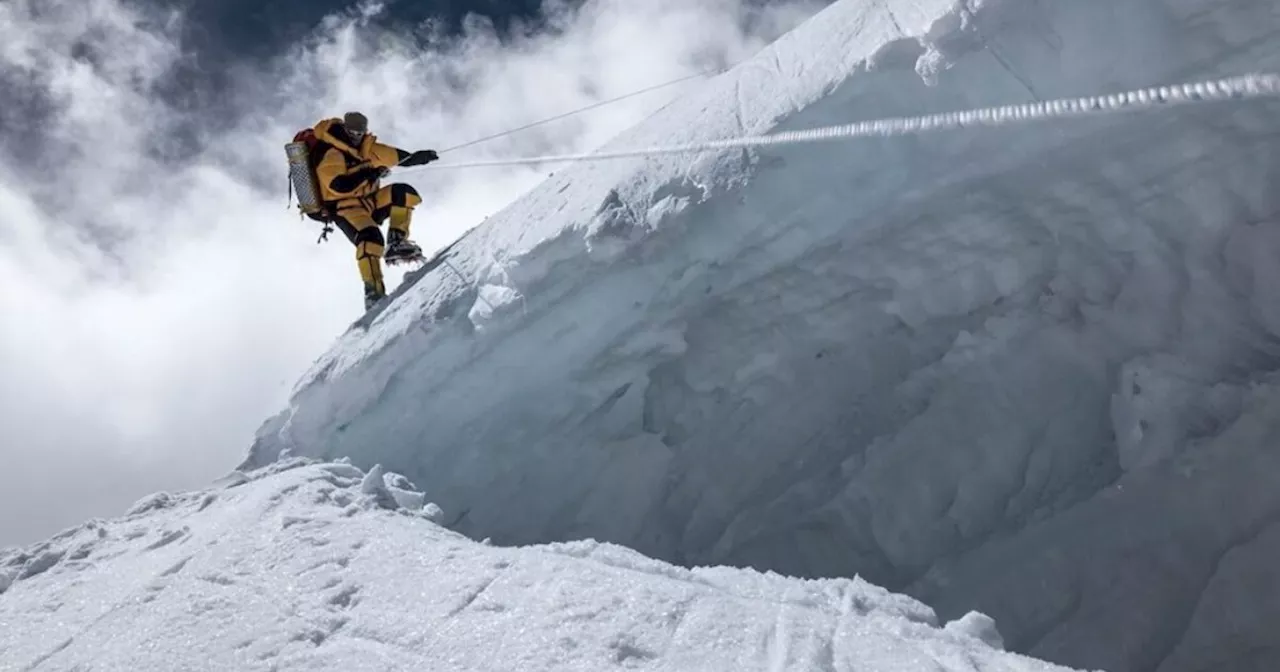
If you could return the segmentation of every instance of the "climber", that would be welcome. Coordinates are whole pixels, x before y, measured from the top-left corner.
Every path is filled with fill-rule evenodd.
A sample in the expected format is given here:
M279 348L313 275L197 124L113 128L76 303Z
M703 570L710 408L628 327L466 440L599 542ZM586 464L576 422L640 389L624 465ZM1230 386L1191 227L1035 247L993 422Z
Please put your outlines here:
M342 119L333 118L322 120L314 126L314 134L324 148L315 170L320 199L332 217L332 221L355 246L358 269L364 284L365 306L367 310L387 295L380 264L384 257L389 265L422 259L421 248L409 238L412 209L423 201L412 185L398 183L381 186L380 181L393 167L423 165L439 159L435 150L420 150L412 153L378 142L376 136L369 132L367 117L359 112L347 112ZM383 219L389 219L388 233L385 239L379 227Z

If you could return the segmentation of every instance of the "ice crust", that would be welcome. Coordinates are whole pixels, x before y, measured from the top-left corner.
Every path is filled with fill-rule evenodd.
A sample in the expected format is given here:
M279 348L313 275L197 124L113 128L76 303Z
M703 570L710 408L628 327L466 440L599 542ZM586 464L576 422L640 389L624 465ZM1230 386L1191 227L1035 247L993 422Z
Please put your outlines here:
M401 475L297 458L227 478L207 490L149 496L121 518L94 520L30 547L0 552L0 666L4 670L291 670L349 672L497 670L588 672L637 668L670 672L754 669L841 672L1069 672L1061 667L1004 652L990 644L989 619L977 614L944 626L926 605L856 579L803 580L733 568L680 569L615 545L587 541L513 548L474 542L435 523L435 506L402 506L383 495L391 488L427 496Z

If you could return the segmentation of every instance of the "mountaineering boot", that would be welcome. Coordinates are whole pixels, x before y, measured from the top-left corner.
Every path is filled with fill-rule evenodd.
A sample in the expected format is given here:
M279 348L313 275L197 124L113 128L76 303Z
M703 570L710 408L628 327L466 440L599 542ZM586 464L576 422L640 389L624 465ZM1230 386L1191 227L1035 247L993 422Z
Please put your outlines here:
M388 232L388 244L383 258L387 263L392 265L419 260L423 257L420 247L415 243L407 238L401 230L392 228Z
M388 242L384 256L386 262L393 265L415 261L420 261L422 257L422 251L416 243L410 240L402 229L395 227L389 227L387 238Z
M364 230L371 230L378 235L357 244L356 251L356 257L365 292L365 301L366 311L386 295L385 285L382 275L381 259L383 254L383 248L380 231L376 228Z
M385 292L379 287L373 284L365 283L364 303L366 311L370 310L380 301L385 297Z

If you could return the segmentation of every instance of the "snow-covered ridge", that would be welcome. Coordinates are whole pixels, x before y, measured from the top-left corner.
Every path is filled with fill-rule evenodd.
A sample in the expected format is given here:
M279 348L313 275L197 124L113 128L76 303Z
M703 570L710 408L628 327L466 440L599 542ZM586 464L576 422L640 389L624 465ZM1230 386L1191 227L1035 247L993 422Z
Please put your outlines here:
M123 518L91 521L41 544L0 554L0 668L7 670L378 670L572 670L593 671L640 667L653 670L818 670L1056 672L1063 669L999 650L999 636L989 618L975 612L942 627L929 607L855 579L807 581L731 568L680 569L614 545L585 542L505 549L471 541L432 522L439 512L405 478L376 470L365 473L347 464L294 459L249 474L236 473L205 492L154 495L139 502Z
M1280 368L1279 108L1266 101L1024 127L584 164L568 167L471 233L370 323L345 335L300 384L289 409L264 425L246 465L265 465L282 453L386 464L430 490L458 531L508 544L589 537L620 543L677 564L743 564L803 576L853 576L925 599L949 619L975 608L996 617L1011 648L1079 667L1164 672L1277 668L1280 591L1274 580L1280 505L1276 370ZM1280 5L1266 0L1129 0L939 2L846 0L833 5L757 56L619 138L611 148L671 145L858 121L1099 93L1280 69Z

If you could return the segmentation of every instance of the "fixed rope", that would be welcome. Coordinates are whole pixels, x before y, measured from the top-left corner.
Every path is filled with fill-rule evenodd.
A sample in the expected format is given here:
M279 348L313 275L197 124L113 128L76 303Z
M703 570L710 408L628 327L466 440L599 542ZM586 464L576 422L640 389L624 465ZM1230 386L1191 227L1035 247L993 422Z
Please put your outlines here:
M1201 82L1156 87L1089 97L1053 100L911 117L890 118L763 135L738 137L693 144L648 147L629 150L430 164L409 169L452 169L588 161L722 150L726 149L829 141L855 138L892 136L984 126L999 126L1039 120L1124 113L1154 108L1234 100L1280 97L1280 74L1259 73Z
M630 98L678 84L693 79L705 77L721 73L725 68L715 70L703 71L651 86L567 112L504 131L476 139L465 143L440 150L439 154L444 154L543 125L601 107L613 104Z

